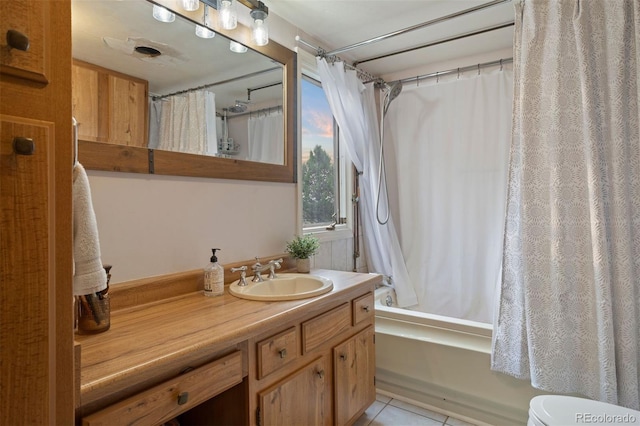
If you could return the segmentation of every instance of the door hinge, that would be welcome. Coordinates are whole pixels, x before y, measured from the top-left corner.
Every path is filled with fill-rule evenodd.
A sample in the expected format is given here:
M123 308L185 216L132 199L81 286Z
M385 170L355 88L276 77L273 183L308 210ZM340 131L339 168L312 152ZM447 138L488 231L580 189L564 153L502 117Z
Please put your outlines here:
M259 426L261 425L260 407L259 409L259 406L256 410L256 425Z
M373 383L375 387L376 384L376 376L373 377Z

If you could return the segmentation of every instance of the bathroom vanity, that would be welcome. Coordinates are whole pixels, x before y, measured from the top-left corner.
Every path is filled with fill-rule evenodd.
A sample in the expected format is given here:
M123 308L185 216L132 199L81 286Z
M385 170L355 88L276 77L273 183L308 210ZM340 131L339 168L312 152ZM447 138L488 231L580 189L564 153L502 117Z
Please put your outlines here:
M81 346L79 396L77 400L77 420L85 425L120 424L160 424L177 417L181 424L322 425L344 425L353 423L375 399L374 326L374 287L382 278L377 275L315 269L312 274L333 280L331 292L307 299L271 302L244 300L230 294L227 285L224 296L205 298L200 290L129 306L118 301L118 297L125 297L131 290L115 291L110 330L101 334L76 337ZM188 274L178 277L184 282L189 280ZM172 278L160 278L170 283Z

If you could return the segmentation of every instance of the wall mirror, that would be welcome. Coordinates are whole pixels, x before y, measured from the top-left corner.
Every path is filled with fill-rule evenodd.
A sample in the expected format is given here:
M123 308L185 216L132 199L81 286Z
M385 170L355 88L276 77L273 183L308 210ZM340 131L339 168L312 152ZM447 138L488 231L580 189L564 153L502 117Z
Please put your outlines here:
M178 0L164 0L154 3L144 0L72 0L74 114L79 124L78 159L87 169L129 172L283 182L295 182L294 150L295 96L296 85L295 53L271 40L266 46L252 46L250 29L239 24L235 30L218 29L217 11L203 3L193 12L184 11ZM161 22L153 17L154 5L161 5L176 15L172 22ZM232 51L232 43L244 48L244 54ZM196 36L196 27L202 36L208 34L209 38Z

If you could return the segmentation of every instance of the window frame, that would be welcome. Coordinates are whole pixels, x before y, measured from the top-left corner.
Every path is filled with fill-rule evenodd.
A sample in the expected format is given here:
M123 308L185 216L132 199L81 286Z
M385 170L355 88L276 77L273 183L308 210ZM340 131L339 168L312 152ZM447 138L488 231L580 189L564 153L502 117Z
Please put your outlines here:
M345 222L336 224L333 229L328 229L331 225L324 225L304 226L302 212L302 196L303 190L302 167L302 154L299 155L299 188L298 195L300 200L299 205L299 221L302 234L314 234L321 242L348 238L353 236L352 231L353 204L352 200L353 192L353 166L341 139L341 132L334 117L334 169L336 178L334 184L336 197L335 208L338 218L346 218ZM299 81L308 80L321 87L322 83L315 69L315 58L313 58L313 66L302 61L301 73ZM300 123L302 123L302 88L300 91ZM300 137L299 146L299 152L302 153L302 137Z

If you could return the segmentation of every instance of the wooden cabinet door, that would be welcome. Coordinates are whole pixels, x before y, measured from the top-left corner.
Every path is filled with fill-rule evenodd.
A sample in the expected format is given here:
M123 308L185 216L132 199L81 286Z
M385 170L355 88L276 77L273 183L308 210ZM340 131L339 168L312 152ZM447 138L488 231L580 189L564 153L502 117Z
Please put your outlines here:
M136 79L123 77L112 74L109 77L110 102L109 115L109 142L122 145L143 147L147 147L148 143L147 139L148 119L147 115L148 105L148 87L146 82L143 83Z
M147 147L148 141L148 85L147 81L123 74L82 61L74 60L72 80L73 90L73 114L79 124L78 135L81 140L140 147Z
M72 112L78 123L78 136L80 140L97 141L106 140L106 134L101 140L100 137L107 132L101 129L100 125L101 117L99 101L100 98L99 93L99 74L97 70L87 67L79 66L74 63L72 67Z
M7 75L11 75L47 84L50 70L50 52L45 42L50 36L50 22L49 18L50 2L38 0L13 0L9 1L0 1L0 49L0 72ZM9 48L7 37L8 31L14 31L28 39L28 47L26 51L19 48Z
M51 123L4 115L0 115L0 283L0 322L2 326L0 337L0 363L2 367L0 379L0 424L24 424L39 423L50 417L47 406L41 402L49 396L51 342L50 329L51 325L50 290L55 285L52 278L54 258L51 202L53 198L53 163L54 125ZM32 139L36 147L32 155L19 155L14 152L14 141L16 137Z
M260 424L264 426L277 425L304 425L309 426L325 424L325 417L326 379L325 375L326 367L326 358L321 357L277 384L259 393L260 414L261 420Z
M335 425L341 425L350 424L375 400L375 386L374 382L375 366L374 328L369 327L335 348L333 352L334 360L334 389Z

